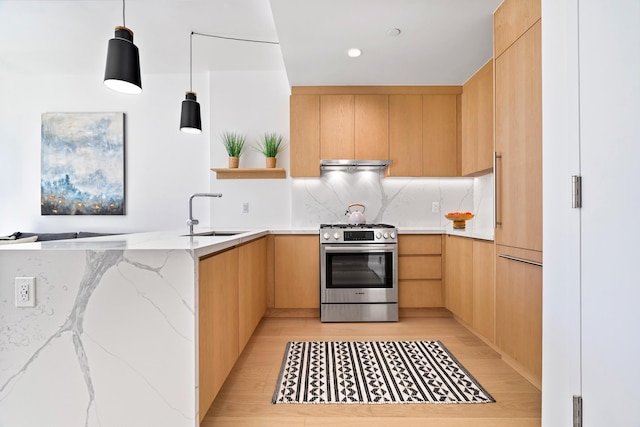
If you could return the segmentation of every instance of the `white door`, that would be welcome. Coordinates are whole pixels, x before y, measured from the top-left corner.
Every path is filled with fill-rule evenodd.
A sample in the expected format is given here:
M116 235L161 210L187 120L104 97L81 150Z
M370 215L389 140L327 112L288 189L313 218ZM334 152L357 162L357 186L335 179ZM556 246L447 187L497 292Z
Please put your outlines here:
M638 387L640 383L640 225L640 117L640 0L579 0L580 76L580 131L581 161L584 189L584 205L582 211L581 255L582 259L582 391L584 410L584 427L640 426L640 409Z
M588 427L623 427L640 426L640 405L638 399L640 348L640 225L636 224L636 212L640 212L640 190L637 183L640 166L640 0L543 0L543 136L544 190L543 405L543 427L572 426L571 395L583 395L583 426ZM571 209L571 174L583 176L583 209Z

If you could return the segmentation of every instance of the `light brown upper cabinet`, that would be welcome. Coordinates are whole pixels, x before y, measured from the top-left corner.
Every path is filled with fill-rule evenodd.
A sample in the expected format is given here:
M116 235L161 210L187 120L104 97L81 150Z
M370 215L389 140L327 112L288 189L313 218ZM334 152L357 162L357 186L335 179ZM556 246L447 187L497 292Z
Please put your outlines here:
M321 95L320 100L320 137L321 159L369 159L384 160L389 158L388 140L389 136L388 109L388 95Z
M393 162L388 169L388 176L404 176L417 177L422 176L423 167L422 162L422 95L389 95L389 153Z
M436 177L460 176L460 168L458 126L458 101L459 95L423 95L422 110L423 114L423 148L422 152L423 164L423 176Z
M320 155L321 159L355 159L354 129L355 117L354 118L355 104L354 95L321 95L320 100Z
M493 59L486 64L463 85L463 91L461 99L462 105L462 116L461 120L462 132L462 162L461 167L463 176L476 176L492 172L493 165L493 150L494 146L493 123Z
M460 117L459 100L460 96L456 94L425 94L419 95L409 94L389 95L389 148L390 158L393 162L387 172L387 176L422 176L435 177L460 175L460 150L459 125Z
M290 96L290 173L292 177L320 177L320 99L319 95L309 94L302 94Z
M319 160L326 159L394 160L387 172L387 176L461 176L461 86L349 86L329 87L292 87L291 103L291 177L310 177L319 176Z
M389 108L387 95L354 95L355 106L354 116L355 138L355 159L364 160L385 160L389 159Z
M496 201L496 218L498 225L495 231L496 244L533 250L542 251L542 132L541 83L541 24L539 20L500 56L495 59L496 109L496 134L495 147L499 157L496 163L495 179L497 184Z

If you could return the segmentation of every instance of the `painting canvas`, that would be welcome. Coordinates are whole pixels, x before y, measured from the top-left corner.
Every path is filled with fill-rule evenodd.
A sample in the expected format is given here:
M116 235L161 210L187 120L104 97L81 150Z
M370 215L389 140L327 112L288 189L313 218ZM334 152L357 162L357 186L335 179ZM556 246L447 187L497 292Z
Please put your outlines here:
M124 215L125 200L124 187L124 113L43 113L41 128L42 145L41 156L41 215Z

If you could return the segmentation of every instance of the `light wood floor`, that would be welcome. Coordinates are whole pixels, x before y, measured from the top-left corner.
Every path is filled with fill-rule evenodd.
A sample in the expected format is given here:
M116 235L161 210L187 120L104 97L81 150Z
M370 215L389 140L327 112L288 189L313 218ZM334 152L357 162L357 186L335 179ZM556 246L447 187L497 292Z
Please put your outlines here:
M445 310L433 310L424 317L402 317L398 323L321 323L318 318L285 318L267 317L262 320L202 423L200 427L227 426L239 427L244 426L331 426L368 427L383 426L494 427L540 427L541 393L503 361L498 354L460 324ZM440 340L491 395L496 399L496 403L484 404L444 404L336 405L271 404L271 400L279 373L286 342L305 340Z

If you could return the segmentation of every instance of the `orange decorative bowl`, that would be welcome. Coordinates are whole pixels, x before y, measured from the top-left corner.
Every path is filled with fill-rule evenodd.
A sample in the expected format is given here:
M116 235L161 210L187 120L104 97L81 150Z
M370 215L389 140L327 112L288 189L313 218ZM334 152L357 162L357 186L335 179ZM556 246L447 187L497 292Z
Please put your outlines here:
M445 215L446 219L453 221L453 229L466 229L466 221L475 217L471 212L450 212Z

